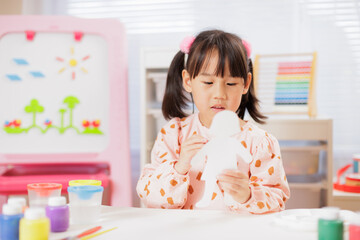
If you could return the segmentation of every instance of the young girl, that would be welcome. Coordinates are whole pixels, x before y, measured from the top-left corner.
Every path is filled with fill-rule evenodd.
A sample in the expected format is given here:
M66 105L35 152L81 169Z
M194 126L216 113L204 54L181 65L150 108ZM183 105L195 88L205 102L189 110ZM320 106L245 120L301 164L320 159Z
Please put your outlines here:
M174 58L169 69L162 109L164 117L170 121L159 132L151 154L151 164L145 165L137 185L137 192L142 201L147 207L162 208L173 208L194 209L196 204L202 197L204 190L204 184L201 180L201 176L206 163L205 158L201 167L193 168L190 162L196 153L210 140L209 129L215 114L220 111L227 110L233 111L238 115L241 132L235 137L250 153L253 159L246 169L227 170L218 175L218 191L213 193L210 209L229 209L233 211L245 211L258 214L283 210L290 193L283 166L278 141L271 135L243 118L246 110L256 122L262 123L265 118L258 110L258 100L255 96L252 78L252 63L250 57L250 46L236 35L217 30L201 32L196 38L185 39L182 44L181 49ZM189 93L199 112L188 116L185 112L188 101L184 90ZM224 192L230 194L234 200L229 206L223 201Z

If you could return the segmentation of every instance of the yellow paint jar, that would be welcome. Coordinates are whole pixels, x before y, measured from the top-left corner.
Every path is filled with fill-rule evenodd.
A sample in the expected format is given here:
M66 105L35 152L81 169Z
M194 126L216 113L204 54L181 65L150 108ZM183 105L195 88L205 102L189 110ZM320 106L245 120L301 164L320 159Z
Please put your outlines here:
M24 219L23 217L20 221L19 232L19 240L48 240L49 238L50 226L50 222L45 213L45 209L36 207L30 208L32 207L25 209Z
M83 186L90 185L97 186L101 186L102 182L99 180L88 179L86 180L73 180L69 181L69 186Z

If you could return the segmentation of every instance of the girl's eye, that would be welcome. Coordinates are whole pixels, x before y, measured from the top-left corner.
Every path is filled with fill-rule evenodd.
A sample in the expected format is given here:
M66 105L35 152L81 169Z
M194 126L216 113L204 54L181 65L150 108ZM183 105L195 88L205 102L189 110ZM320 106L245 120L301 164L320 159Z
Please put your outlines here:
M228 86L233 86L237 85L237 83L227 83Z
M213 82L209 82L205 81L203 83L207 85L209 85L213 84Z

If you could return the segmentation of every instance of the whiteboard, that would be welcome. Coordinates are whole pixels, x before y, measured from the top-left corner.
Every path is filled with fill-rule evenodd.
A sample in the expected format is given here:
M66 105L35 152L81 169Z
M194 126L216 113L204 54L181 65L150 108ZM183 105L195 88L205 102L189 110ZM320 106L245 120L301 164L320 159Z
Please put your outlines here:
M0 40L0 122L2 126L0 133L0 153L8 154L37 153L94 153L103 151L108 146L109 136L109 119L110 111L108 55L108 44L102 36L93 34L85 34L80 41L75 41L72 33L37 32L32 41L27 40L25 33L6 33Z

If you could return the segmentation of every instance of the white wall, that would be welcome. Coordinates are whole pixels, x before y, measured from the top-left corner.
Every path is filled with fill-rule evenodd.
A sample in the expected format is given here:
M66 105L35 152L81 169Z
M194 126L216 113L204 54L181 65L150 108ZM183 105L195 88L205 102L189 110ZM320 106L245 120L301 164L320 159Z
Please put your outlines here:
M317 86L317 93L318 113L319 117L329 117L334 119L334 145L335 169L351 161L351 154L360 152L360 126L357 121L360 117L360 66L360 35L359 2L354 0L254 0L250 1L242 0L183 0L171 1L165 0L157 1L166 4L179 4L180 12L166 16L166 10L160 10L161 4L154 5L160 9L142 10L143 15L136 18L127 17L129 11L121 12L123 4L130 4L130 2L101 0L102 12L86 12L88 6L84 5L78 0L58 1L54 1L32 0L31 1L44 1L44 12L48 14L69 14L81 17L115 17L123 21L128 28L129 66L129 86L131 149L136 153L140 147L140 48L146 47L177 47L184 36L197 33L202 30L212 28L218 28L235 33L246 39L252 44L253 54L307 52L318 51ZM155 30L141 34L135 32L144 32L150 28L138 28L134 32L134 25L150 24L149 14L173 25L167 28L166 33ZM133 0L132 13L142 6L139 0ZM72 2L78 5L77 11L68 11L75 6L66 4ZM185 27L179 27L182 21Z

